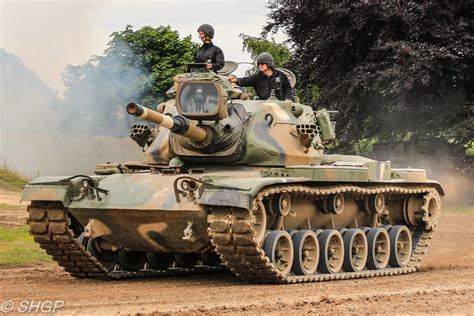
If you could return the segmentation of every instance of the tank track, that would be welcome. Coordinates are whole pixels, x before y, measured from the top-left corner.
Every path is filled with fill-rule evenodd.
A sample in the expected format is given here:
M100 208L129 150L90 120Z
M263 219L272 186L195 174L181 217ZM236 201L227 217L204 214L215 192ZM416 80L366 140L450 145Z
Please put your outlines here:
M256 232L253 225L255 218L253 214L257 207L257 203L274 194L288 192L293 198L318 200L330 194L341 193L351 194L358 199L370 194L383 193L391 199L397 199L412 194L424 194L425 202L422 208L425 214L427 213L427 195L440 197L435 189L425 186L408 187L400 186L388 186L364 187L345 185L326 187L308 187L299 185L271 186L261 191L253 201L251 211L243 209L220 207L213 207L208 217L209 229L212 238L212 242L225 265L236 275L242 279L253 282L268 283L293 283L316 282L346 279L351 279L394 275L412 273L418 270L423 256L428 248L437 221L418 226L412 231L412 256L407 266L400 268L387 268L379 270L364 270L360 272L343 272L332 274L318 274L301 276L297 275L291 275L283 276L273 265L265 254L259 243L255 240Z
M28 221L31 233L35 241L62 267L73 276L77 278L116 279L169 276L189 274L200 274L221 271L225 269L223 266L197 266L191 269L187 268L169 268L166 270L143 269L138 271L108 271L82 244L78 239L74 237L74 233L70 226L70 219L67 215L67 211L60 203L54 202L34 203L28 207L29 216Z

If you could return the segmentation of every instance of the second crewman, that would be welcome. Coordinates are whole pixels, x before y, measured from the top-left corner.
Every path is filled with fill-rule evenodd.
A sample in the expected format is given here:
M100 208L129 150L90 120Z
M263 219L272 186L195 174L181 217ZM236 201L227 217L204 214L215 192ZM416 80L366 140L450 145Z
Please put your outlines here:
M254 88L256 93L260 100L266 100L270 98L273 91L278 100L293 100L293 93L287 76L282 72L274 68L274 61L272 55L266 52L262 52L257 58L257 65L260 71L248 77L237 78L233 75L227 78L233 83L236 83L241 86L250 86Z

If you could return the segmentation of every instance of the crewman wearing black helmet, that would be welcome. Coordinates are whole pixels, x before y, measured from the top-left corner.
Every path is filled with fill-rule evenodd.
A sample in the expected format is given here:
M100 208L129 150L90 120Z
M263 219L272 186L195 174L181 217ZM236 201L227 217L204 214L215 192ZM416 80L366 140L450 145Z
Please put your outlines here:
M243 87L250 86L254 88L257 95L261 100L265 100L269 99L273 91L276 98L280 100L293 100L293 93L287 76L282 72L274 68L274 61L272 55L266 52L262 52L257 58L257 64L260 71L248 77L238 78L232 76L228 77L229 81Z
M195 61L198 63L206 63L206 69L211 70L215 72L223 68L225 61L223 51L217 46L212 43L212 40L214 36L214 29L211 25L207 24L203 24L197 30L200 38L203 43L196 52L195 57Z

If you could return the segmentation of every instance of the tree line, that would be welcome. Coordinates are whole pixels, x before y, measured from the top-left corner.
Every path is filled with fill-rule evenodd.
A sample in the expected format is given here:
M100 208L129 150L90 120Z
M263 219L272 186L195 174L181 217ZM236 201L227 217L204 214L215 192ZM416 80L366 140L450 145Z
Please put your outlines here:
M474 3L470 1L431 0L417 1L373 1L355 0L333 1L281 0L269 2L269 20L260 38L241 34L244 49L254 58L262 51L268 51L274 55L277 66L284 66L292 70L298 77L297 89L302 102L316 107L325 107L339 112L335 117L338 128L338 149L350 152L363 142L377 142L413 139L440 139L454 144L463 149L473 147L474 77ZM166 98L165 92L171 86L174 75L184 71L185 64L193 61L194 50L199 46L189 36L182 38L168 26L147 27L137 30L128 25L125 30L113 33L104 55L94 57L84 65L69 66L64 73L64 81L66 85L65 98L76 100L78 115L91 118L100 118L104 122L121 106L130 100L137 100L148 106L154 106ZM268 35L281 30L289 37L285 44L276 43L273 39L267 40ZM100 86L100 91L96 92L100 104L88 104L86 96Z

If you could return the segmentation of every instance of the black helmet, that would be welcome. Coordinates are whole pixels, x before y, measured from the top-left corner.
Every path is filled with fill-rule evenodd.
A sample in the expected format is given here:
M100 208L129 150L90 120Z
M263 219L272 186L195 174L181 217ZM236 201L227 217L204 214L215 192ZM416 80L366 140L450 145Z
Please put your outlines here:
M257 63L265 63L270 67L274 67L274 62L273 58L271 54L267 52L262 52L264 53L259 54L257 58Z
M197 31L201 31L208 35L211 38L215 37L214 36L214 29L211 25L207 24L204 24L200 26Z

